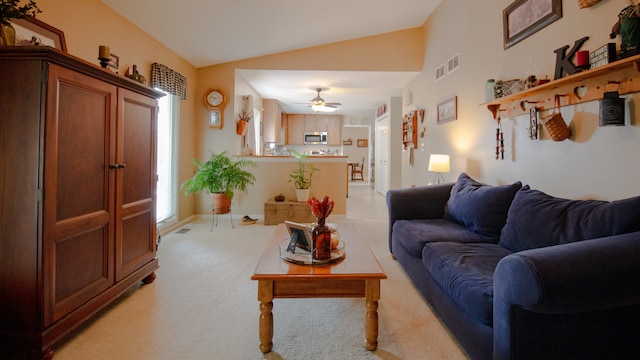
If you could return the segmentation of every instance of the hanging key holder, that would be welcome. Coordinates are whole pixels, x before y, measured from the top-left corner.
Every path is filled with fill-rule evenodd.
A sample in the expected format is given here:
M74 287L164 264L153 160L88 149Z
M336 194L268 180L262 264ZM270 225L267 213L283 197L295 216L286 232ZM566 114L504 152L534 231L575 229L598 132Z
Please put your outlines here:
M625 126L625 99L619 97L619 92L620 84L617 82L608 82L604 87L604 94L603 99L599 101L599 126L608 126L612 125L617 126ZM607 91L607 85L617 85L616 91Z

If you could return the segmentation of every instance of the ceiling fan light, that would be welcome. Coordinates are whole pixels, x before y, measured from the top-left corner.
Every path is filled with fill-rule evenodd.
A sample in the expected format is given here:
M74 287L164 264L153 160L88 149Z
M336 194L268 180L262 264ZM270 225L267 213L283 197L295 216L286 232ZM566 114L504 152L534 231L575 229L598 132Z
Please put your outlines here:
M312 110L313 110L317 112L333 112L338 109L334 107L329 107L322 105L313 105L311 106Z

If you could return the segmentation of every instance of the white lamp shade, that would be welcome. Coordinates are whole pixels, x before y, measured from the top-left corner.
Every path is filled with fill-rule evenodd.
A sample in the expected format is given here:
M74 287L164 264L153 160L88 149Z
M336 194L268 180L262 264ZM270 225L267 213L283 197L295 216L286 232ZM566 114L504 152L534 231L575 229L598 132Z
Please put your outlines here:
M428 167L428 171L434 172L445 173L450 172L450 159L449 155L437 154L431 154L430 157Z

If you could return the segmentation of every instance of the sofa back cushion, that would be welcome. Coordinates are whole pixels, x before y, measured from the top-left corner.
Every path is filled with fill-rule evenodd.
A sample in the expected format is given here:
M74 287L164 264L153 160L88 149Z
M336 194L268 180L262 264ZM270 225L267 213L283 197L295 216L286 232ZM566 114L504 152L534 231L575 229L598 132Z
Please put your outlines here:
M444 215L445 219L457 222L473 232L492 238L494 242L498 242L502 227L504 226L508 211L515 194L523 185L519 182L510 185L496 186L491 186L480 183L470 177L466 173L461 173L456 183L451 191L450 197L446 205Z
M506 224L502 231L499 244L514 252L531 249L627 233L636 231L640 231L640 196L611 202L595 200L570 200L554 197L537 190L533 190L526 186L516 193L509 211Z

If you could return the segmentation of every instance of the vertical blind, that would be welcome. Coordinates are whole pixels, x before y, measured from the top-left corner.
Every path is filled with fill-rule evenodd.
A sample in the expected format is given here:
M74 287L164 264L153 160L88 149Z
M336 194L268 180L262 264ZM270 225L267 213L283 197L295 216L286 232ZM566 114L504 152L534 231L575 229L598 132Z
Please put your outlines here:
M164 65L157 63L153 63L151 67L151 86L162 90L177 96L184 101L187 97L187 82L186 77Z

